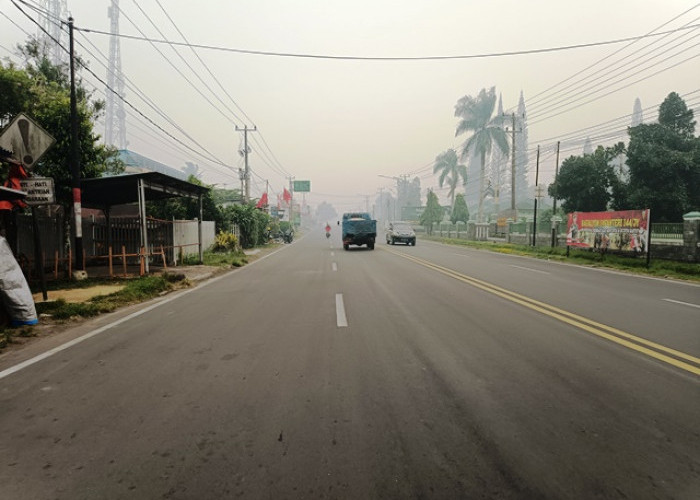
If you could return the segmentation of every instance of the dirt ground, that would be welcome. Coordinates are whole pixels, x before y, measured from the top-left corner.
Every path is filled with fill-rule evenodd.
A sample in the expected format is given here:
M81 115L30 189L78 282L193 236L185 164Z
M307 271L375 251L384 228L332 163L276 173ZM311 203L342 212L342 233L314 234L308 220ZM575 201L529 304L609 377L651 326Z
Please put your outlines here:
M86 288L59 290L52 290L47 292L48 301L54 301L59 299L63 299L67 302L72 303L77 303L86 301L98 295L107 295L122 290L125 285L100 285L98 286ZM43 295L40 291L39 293L32 294L35 302L43 302Z

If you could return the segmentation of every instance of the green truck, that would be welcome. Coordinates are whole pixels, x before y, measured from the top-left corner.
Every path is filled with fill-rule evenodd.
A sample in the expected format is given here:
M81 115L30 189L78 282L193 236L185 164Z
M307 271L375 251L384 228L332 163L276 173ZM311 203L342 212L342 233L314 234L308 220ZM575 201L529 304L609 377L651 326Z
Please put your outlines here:
M374 249L377 231L376 230L376 220L372 219L370 214L365 212L353 212L343 214L342 221L342 231L343 249L348 250L350 245L354 245L359 246L366 245L370 250Z

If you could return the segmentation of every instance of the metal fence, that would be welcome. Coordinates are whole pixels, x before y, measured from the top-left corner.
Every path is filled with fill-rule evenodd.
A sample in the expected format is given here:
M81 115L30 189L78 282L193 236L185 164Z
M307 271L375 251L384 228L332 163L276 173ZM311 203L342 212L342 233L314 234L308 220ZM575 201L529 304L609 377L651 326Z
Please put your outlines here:
M528 231L528 223L526 222L518 222L516 223L512 223L510 229L510 233L517 234L526 234Z
M138 217L111 217L109 231L105 217L92 216L83 218L83 258L86 266L110 266L110 273L113 261L124 266L141 265L143 255L155 265L176 264L186 256L199 253L199 227L197 221L185 221L146 219L148 248L142 250L140 221ZM36 214L42 250L40 258L43 268L51 271L54 277L58 277L60 272L71 274L72 254L66 250L68 228L64 217L60 214ZM26 273L31 277L35 265L34 234L31 215L18 214L16 219L17 223L17 257ZM202 221L202 240L204 249L211 246L215 239L214 221Z
M663 242L671 244L683 244L683 239L684 223L651 223L651 239L655 242Z

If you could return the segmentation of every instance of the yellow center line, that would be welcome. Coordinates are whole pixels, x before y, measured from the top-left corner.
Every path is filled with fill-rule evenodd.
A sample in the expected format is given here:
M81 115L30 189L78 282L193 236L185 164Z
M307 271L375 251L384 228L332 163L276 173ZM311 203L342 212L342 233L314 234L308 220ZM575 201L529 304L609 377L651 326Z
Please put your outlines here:
M465 275L453 270L414 256L381 247L381 249L404 258L418 264L500 297L581 329L590 333L646 355L696 375L700 375L700 359L688 354L636 336L618 329L575 314L481 280Z

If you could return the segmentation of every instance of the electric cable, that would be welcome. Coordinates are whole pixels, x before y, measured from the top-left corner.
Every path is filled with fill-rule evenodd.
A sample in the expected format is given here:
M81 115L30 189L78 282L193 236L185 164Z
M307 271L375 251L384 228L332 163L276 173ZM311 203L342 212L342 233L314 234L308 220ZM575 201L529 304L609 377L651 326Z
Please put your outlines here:
M556 52L600 46L611 45L658 36L700 26L694 25L686 28L678 28L670 31L602 41L551 47L546 48L475 54L430 56L410 56L406 57L394 56L383 57L326 55L322 54L275 52L232 48L212 45L177 42L161 39L156 39L147 37L122 34L116 36L127 39L145 41L156 44L172 44L197 48L252 55L279 57L317 59L363 61L417 61L444 60L477 59L536 54ZM110 33L95 29L81 27L80 30L101 35L112 35Z

